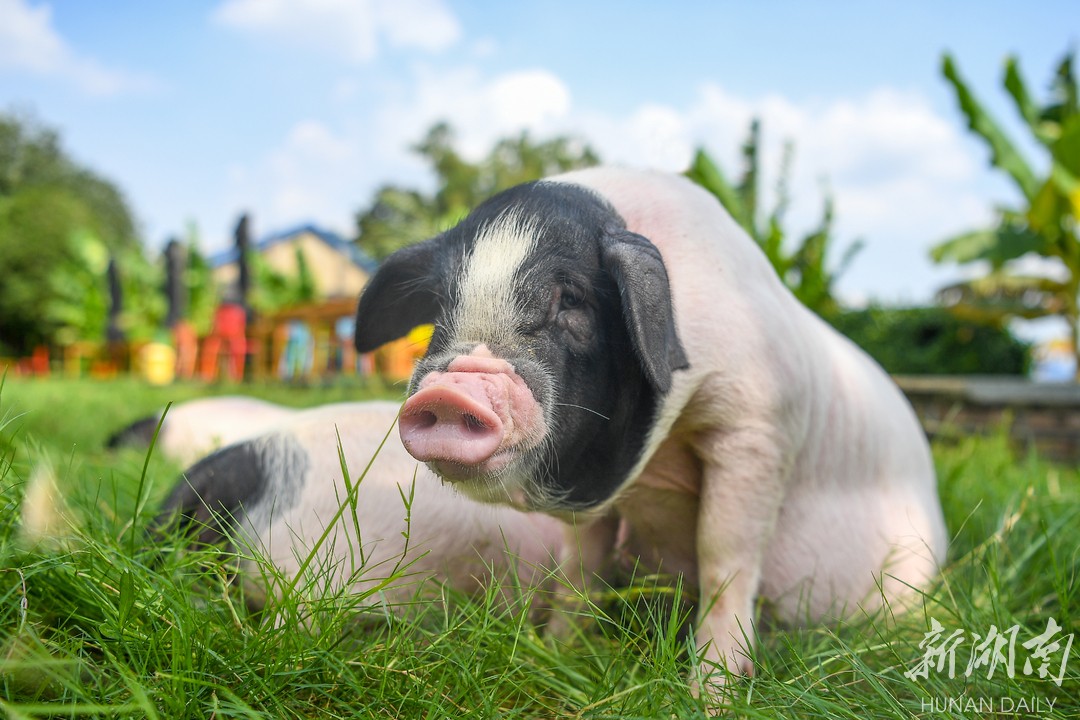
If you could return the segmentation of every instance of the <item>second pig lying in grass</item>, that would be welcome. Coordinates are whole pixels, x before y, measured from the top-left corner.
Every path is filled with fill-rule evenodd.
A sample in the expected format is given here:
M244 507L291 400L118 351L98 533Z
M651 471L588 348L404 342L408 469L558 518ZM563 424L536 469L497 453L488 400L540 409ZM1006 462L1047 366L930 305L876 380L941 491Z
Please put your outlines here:
M261 433L301 411L256 398L236 395L201 398L176 404L164 411L140 419L113 434L107 441L108 448L132 447L143 448L149 447L156 431L160 432L155 446L158 452L183 465L189 465L214 450Z
M514 573L526 588L541 583L561 549L563 523L543 515L477 503L444 486L406 452L393 428L399 406L394 402L340 403L295 413L271 431L221 449L190 467L163 503L159 525L165 528L178 521L198 543L229 543L243 559L240 573L250 579L265 574L257 558L266 558L288 583L301 573L375 603L406 603L414 598L420 584L431 581L468 594L490 585L492 578ZM350 477L346 484L339 457L339 439Z

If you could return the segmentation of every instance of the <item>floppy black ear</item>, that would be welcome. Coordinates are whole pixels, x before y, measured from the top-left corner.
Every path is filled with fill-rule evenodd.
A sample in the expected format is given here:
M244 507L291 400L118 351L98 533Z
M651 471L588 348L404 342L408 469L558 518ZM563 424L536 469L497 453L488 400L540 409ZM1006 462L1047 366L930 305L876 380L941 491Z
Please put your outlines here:
M416 326L434 322L440 311L440 285L434 273L436 238L398 250L388 257L370 280L360 296L357 312L354 342L358 352L369 352L387 342L403 337Z
M604 266L616 282L620 295L624 319L638 357L653 387L660 393L666 393L670 388L673 371L690 367L677 331L666 269L658 249L647 238L624 230L607 234L602 243L601 255Z

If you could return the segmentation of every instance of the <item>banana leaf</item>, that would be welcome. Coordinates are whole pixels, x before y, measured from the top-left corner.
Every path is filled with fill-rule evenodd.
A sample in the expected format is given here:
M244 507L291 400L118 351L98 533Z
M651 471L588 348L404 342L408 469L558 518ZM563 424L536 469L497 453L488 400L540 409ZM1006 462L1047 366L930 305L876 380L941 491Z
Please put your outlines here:
M1051 88L1052 94L1052 102L1042 111L1042 118L1047 121L1063 125L1067 122L1070 117L1080 114L1080 99L1078 99L1078 88L1072 65L1073 61L1073 53L1068 53L1057 68Z
M1067 173L1066 184L1071 178L1071 187L1062 187L1067 192L1075 188L1080 172L1080 115L1074 115L1066 121L1057 140L1050 146L1055 165Z
M1010 317L1032 319L1061 314L1070 308L1070 290L1067 284L1044 277L1006 275L1002 273L994 273L983 278L954 284L941 289L937 294L938 301L959 316L970 320L1001 323Z
M953 85L961 109L967 120L970 129L984 139L990 148L992 164L1007 172L1015 181L1027 199L1032 199L1039 188L1039 183L1031 168L993 118L982 106L970 91L958 72L951 56L947 53L943 59L942 71L947 80Z
M1006 62L1005 87L1013 99L1020 113L1035 136L1044 144L1048 145L1056 140L1060 134L1056 123L1046 122L1042 116L1039 108L1032 99L1020 74L1017 60L1013 57L1009 57Z
M977 261L988 261L994 269L999 268L1009 261L1020 257L1030 252L1045 254L1048 250L1046 238L1024 226L1013 224L1004 224L1000 227L967 232L944 241L930 249L931 258L936 262L952 261L961 264Z
M751 123L748 137L742 148L744 164L743 173L736 191L741 201L740 205L742 212L741 216L736 216L740 223L762 245L762 240L756 226L758 199L757 195L758 175L758 157L760 130L759 120L755 118Z
M791 259L783 255L783 247L785 233L781 221L781 216L775 212L769 218L767 231L762 247L770 262L780 276L784 277L790 268L792 263Z
M1068 214L1071 210L1067 196L1061 193L1052 178L1044 183L1034 198L1025 216L1026 224L1030 231L1038 234L1046 239L1046 253L1063 257L1062 246L1060 242L1063 231L1063 215Z

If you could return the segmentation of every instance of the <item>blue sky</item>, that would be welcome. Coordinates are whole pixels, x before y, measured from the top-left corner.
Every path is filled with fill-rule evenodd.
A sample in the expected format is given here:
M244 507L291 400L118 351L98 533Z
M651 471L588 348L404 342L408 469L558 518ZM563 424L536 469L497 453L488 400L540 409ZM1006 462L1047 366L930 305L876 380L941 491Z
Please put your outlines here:
M208 251L224 246L240 211L251 211L257 235L310 221L349 236L353 215L382 183L430 185L431 177L407 148L437 119L451 120L467 153L481 155L495 139L527 129L537 137L574 133L591 143L607 161L681 171L702 143L735 175L739 148L751 116L761 116L766 143L764 196L769 203L784 140L796 143L789 225L808 231L819 218L825 181L835 194L839 250L858 237L867 244L839 285L848 301L924 301L958 270L931 266L926 250L936 240L991 220L993 203L1013 200L1011 186L986 168L987 153L966 131L939 69L942 51L953 51L968 82L1038 162L999 84L1005 55L1017 54L1028 83L1041 98L1057 61L1080 41L1080 7L1074 2L783 2L459 2L455 0L186 0L87 2L83 0L0 0L0 110L26 112L59 131L69 152L124 188L151 249L195 221Z

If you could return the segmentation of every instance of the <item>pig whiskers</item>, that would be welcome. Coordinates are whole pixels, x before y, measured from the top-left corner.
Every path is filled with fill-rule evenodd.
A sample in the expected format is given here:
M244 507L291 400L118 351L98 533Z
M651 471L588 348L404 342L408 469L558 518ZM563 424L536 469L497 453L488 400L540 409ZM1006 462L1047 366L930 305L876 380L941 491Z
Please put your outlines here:
M597 416L605 420L609 421L612 419L596 411L591 409L584 406L568 403L561 403L557 402L553 405L561 406L572 407L584 410Z

